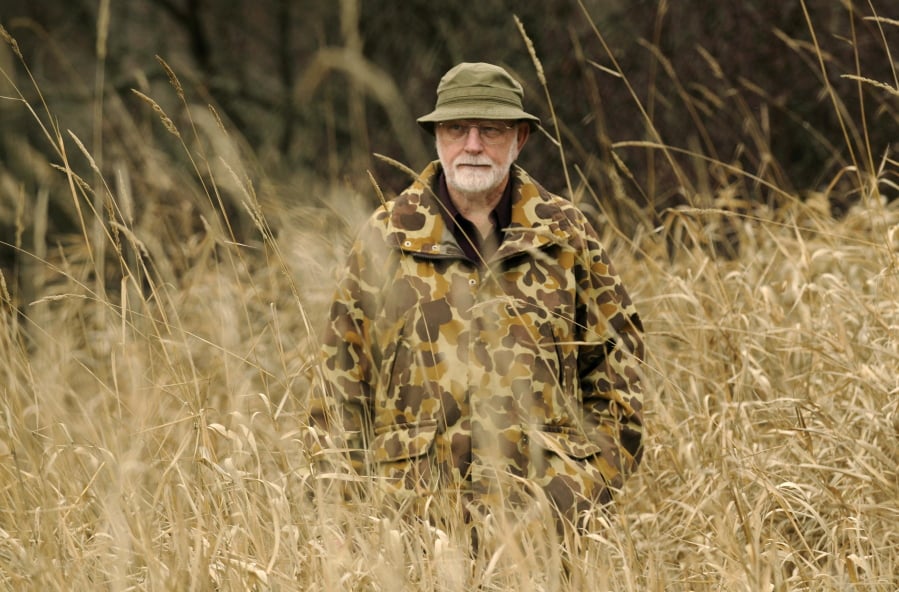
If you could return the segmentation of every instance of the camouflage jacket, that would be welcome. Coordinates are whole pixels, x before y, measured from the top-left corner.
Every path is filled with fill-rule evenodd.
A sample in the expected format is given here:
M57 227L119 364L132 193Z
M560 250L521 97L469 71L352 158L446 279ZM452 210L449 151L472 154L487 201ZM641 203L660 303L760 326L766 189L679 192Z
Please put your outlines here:
M575 205L546 191L517 166L513 168L512 222L494 255L481 267L466 259L444 223L432 186L440 165L434 161L406 191L374 212L351 249L347 269L338 287L323 340L325 386L334 414L323 420L347 448L364 452L356 467L401 491L422 495L454 489L473 492L474 497L515 499L508 491L541 489L566 514L606 501L640 459L642 427L639 367L643 356L641 321L593 228Z

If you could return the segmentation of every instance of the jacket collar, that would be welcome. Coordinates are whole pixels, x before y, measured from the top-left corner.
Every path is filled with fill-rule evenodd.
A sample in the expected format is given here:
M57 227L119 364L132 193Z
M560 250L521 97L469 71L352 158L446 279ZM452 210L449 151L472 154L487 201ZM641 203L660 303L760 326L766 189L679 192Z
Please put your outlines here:
M390 212L387 231L387 240L403 251L431 257L456 257L461 255L461 250L444 222L439 210L441 206L434 192L433 187L441 166L438 160L430 163L411 185L387 205ZM511 223L508 228L503 229L504 239L493 259L505 258L528 250L537 249L549 243L566 242L569 237L570 222L549 193L517 165L513 165L510 180L513 184Z

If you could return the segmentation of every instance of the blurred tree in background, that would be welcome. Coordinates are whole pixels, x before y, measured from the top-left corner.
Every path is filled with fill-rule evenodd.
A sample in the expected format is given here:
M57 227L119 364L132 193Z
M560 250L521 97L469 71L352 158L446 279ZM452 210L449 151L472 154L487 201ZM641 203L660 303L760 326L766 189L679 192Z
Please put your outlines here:
M661 211L680 204L704 204L723 191L741 201L774 203L784 195L824 191L838 209L851 197L834 190L850 166L872 175L891 146L895 151L899 85L892 48L899 48L896 5L886 1L764 0L718 3L701 0L549 0L511 4L505 1L449 2L366 0L315 1L267 0L68 0L4 0L0 22L17 43L37 87L8 47L0 48L0 64L31 105L49 104L47 122L60 121L65 142L68 129L82 141L107 179L129 174L137 209L143 195L171 195L167 208L183 207L182 186L154 173L152 152L172 144L157 115L133 89L153 99L180 129L218 125L208 117L207 105L244 149L249 178L264 179L281 200L310 200L312 188L345 184L369 193L367 171L372 170L388 193L402 189L408 178L372 156L379 152L417 169L434 156L432 141L413 121L432 108L439 76L458 61L491 61L507 67L524 83L528 108L542 118L547 134L533 139L521 161L552 191L570 193L553 138L558 124L573 196L598 206L628 233L639 223L655 224ZM61 161L21 101L0 99L0 228L5 242L12 243L23 196L49 194L50 235L77 228L72 199L52 197L67 180L49 165ZM545 91L515 18L532 41L546 78ZM183 86L185 101L180 102L163 64L168 64ZM171 163L192 175L187 157L172 150ZM3 97L16 95L1 79ZM200 107L188 118L185 103Z

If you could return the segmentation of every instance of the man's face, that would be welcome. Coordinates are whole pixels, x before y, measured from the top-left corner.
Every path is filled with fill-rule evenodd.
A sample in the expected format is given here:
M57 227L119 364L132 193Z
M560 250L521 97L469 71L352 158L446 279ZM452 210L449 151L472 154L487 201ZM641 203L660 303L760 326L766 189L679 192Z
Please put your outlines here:
M520 145L519 137L522 125L515 122L484 120L467 120L440 122L435 129L437 153L445 172L448 186L462 194L476 194L488 192L503 185L509 172L509 168L518 156Z

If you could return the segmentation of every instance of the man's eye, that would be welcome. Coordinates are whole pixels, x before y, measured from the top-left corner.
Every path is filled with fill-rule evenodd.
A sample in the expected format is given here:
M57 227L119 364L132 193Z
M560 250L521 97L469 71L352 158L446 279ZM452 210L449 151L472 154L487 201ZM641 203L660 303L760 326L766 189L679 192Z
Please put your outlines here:
M490 137L496 137L500 135L502 131L500 128L493 126L480 126L480 133L485 136Z
M446 126L446 128L450 133L455 134L461 134L463 131L464 127L460 124L450 124Z

